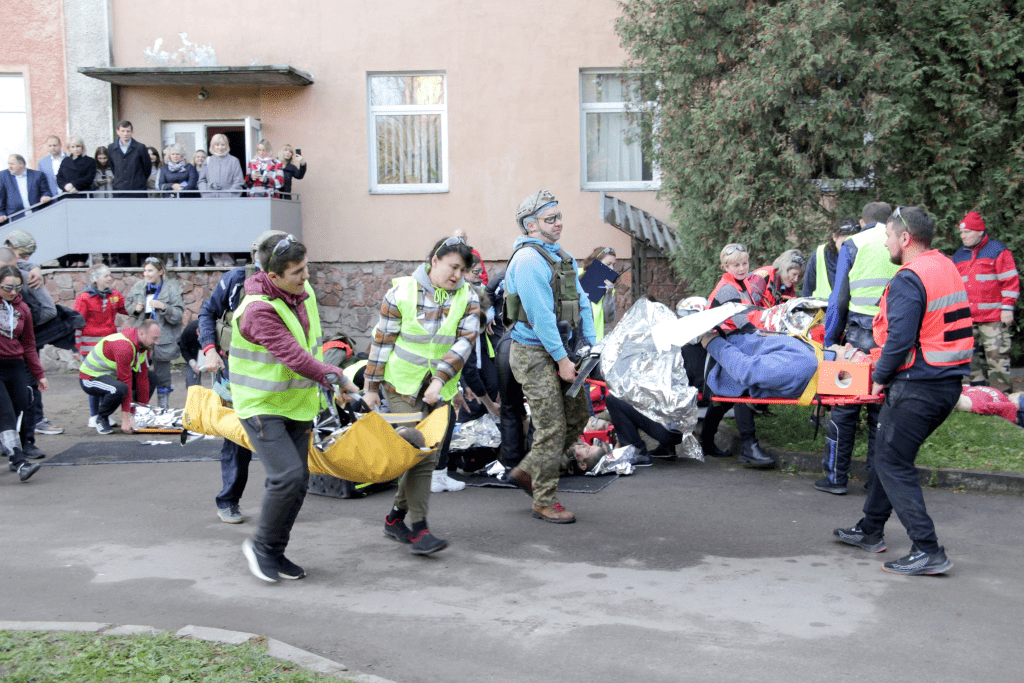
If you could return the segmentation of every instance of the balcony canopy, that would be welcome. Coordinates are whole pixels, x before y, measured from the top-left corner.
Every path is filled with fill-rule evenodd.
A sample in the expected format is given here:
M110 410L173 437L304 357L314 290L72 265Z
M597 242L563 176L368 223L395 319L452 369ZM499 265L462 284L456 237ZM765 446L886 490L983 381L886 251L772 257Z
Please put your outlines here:
M312 75L287 65L262 65L258 66L210 66L188 67L79 67L78 71L86 76L122 86L307 86L313 83Z

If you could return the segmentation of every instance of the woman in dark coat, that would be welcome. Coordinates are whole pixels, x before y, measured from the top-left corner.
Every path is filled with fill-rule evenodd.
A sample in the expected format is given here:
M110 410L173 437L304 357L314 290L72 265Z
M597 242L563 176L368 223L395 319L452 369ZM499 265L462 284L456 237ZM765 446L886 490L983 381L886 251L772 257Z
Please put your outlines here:
M68 140L67 150L69 155L64 158L56 175L57 186L63 191L61 198L76 198L85 197L79 192L86 192L92 189L96 173L96 164L93 158L85 154L85 147L81 137L71 136ZM70 254L57 259L62 267L83 267L87 265L88 254Z
M186 161L184 149L181 144L173 144L168 147L168 162L163 168L158 182L160 191L173 191L178 194L171 194L165 196L192 197L198 196L198 173L194 166Z
M280 155L280 160L284 167L283 171L284 181L281 190L283 199L291 199L291 194L292 179L303 179L307 170L307 166L305 161L301 155L296 153L291 145L285 144L282 148Z

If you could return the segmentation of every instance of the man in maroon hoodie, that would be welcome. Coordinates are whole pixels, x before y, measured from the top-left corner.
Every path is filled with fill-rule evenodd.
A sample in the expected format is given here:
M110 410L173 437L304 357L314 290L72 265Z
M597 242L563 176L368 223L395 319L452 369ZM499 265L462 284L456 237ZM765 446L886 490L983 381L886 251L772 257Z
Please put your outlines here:
M149 402L155 384L147 359L149 351L153 349L160 337L161 331L155 320L145 320L136 328L129 328L104 338L98 342L80 367L80 384L88 395L101 397L95 427L100 434L109 434L113 431L108 419L120 404L122 412L121 430L128 435L133 432L131 405L133 400Z

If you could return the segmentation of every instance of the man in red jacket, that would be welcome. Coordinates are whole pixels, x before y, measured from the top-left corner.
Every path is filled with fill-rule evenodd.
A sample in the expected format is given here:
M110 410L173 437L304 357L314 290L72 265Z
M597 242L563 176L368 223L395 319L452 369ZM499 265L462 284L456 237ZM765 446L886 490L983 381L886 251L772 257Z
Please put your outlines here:
M973 329L975 347L971 365L970 384L975 385L988 385L1004 393L1012 392L1009 356L1014 307L1020 292L1019 277L1012 254L1002 243L989 237L983 220L978 212L972 211L965 216L959 226L963 246L956 251L952 259L963 280L967 292L974 324Z
M86 394L100 396L99 412L96 421L96 429L101 434L110 434L113 430L109 422L109 418L120 404L122 412L121 430L127 434L132 433L132 400L149 402L155 386L155 378L152 378L147 359L149 351L153 349L160 337L161 331L155 320L146 319L136 328L127 328L122 332L109 335L98 342L80 367L80 383Z

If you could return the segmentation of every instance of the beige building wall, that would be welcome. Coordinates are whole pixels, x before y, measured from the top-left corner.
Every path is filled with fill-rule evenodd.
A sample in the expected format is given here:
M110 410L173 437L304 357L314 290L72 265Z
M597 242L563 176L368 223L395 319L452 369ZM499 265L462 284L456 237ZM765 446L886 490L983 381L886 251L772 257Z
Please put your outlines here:
M286 64L313 75L313 86L278 88L207 87L209 98L198 100L199 87L119 87L117 117L133 120L137 140L154 145L159 141L161 121L261 118L264 135L276 148L285 143L301 148L309 164L307 177L292 186L302 196L304 229L312 260L338 262L422 259L434 241L460 227L468 232L471 242L489 261L507 259L517 233L513 211L524 196L544 187L558 196L565 219L564 245L580 258L597 245L613 245L621 257L628 256L628 237L599 219L599 192L580 191L580 68L616 67L626 59L613 28L619 6L615 0L472 2L461 0L399 0L377 3L325 0L279 5L267 13L246 1L179 0L169 12L167 3L133 0L111 0L113 67L168 65L190 50L223 66ZM442 70L447 76L449 192L436 194L378 195L369 192L367 72ZM611 192L667 220L668 211L652 192Z

